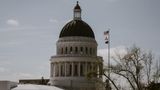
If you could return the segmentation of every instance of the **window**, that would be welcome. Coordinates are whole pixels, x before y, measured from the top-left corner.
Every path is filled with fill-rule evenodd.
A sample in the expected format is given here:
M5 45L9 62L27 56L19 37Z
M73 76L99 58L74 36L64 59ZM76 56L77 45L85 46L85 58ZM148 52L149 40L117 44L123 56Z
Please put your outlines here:
M78 47L75 47L75 53L78 53Z
M64 64L61 64L61 76L64 76L65 74L65 69Z
M61 54L63 54L63 47L61 50Z
M84 76L84 63L81 63L80 66L80 75L83 76Z
M93 54L95 55L96 54L95 49L94 47L93 49Z
M80 53L83 54L83 47L80 47Z
M92 54L92 48L90 48L90 54Z
M67 54L67 46L65 49L65 54Z
M87 71L90 72L91 70L91 63L89 61L87 64Z
M76 64L74 64L74 76L78 76L78 65Z
M72 65L70 63L69 68L69 75L67 76L71 76L72 74Z
M88 54L88 49L89 48L85 47L86 51L86 54Z
M72 47L70 47L70 53L72 53Z
M66 69L65 67L66 71L66 76L71 76L72 74L72 64L70 63L66 63Z
M59 76L59 64L55 64L55 68L56 72L55 70L55 76Z

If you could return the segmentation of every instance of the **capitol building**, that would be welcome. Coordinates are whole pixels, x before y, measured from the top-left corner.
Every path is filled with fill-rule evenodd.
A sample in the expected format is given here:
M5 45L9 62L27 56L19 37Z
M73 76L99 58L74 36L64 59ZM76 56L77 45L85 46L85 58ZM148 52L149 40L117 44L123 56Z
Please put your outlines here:
M81 15L81 8L77 1L77 3L73 10L73 20L72 20L65 25L62 29L60 33L59 38L56 44L56 55L52 56L50 60L51 67L50 68L50 81L51 85L56 86L62 88L66 90L103 90L102 80L102 76L100 74L102 71L103 65L103 61L102 57L98 56L97 55L97 47L98 45L95 39L95 37L94 33L92 29L87 23L82 20ZM94 73L88 80L87 75L92 72L94 72Z
M94 33L92 29L87 23L82 20L81 16L81 12L82 12L81 8L77 1L77 3L73 10L73 20L72 20L65 25L62 29L59 35L59 38L56 44L56 55L51 56L50 61L50 78L45 80L42 76L42 79L25 79L19 80L19 83L7 81L0 81L0 90L104 90L105 87L104 87L102 75L103 65L103 61L102 57L98 56L97 55L97 47L98 45L95 39L95 37Z

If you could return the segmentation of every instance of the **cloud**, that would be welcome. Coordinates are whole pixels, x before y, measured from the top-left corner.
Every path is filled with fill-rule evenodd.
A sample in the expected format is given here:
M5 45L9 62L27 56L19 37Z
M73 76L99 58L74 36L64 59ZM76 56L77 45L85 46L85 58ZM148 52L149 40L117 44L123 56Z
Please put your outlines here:
M122 55L126 54L126 47L124 46L116 46L118 47L110 48L110 58L113 59L111 58L116 56L116 53L120 53ZM108 49L99 49L98 51L98 55L103 57L104 63L105 64L107 64L108 60ZM110 59L111 64L115 64L115 61L111 60Z
M33 75L28 73L18 73L14 74L20 77L23 77L28 78L33 77Z
M18 20L12 19L8 19L6 22L7 25L14 26L19 26L19 24Z
M29 73L17 72L19 73L14 73L12 76L16 79L30 79L37 78L41 78L41 76L39 75L37 75Z

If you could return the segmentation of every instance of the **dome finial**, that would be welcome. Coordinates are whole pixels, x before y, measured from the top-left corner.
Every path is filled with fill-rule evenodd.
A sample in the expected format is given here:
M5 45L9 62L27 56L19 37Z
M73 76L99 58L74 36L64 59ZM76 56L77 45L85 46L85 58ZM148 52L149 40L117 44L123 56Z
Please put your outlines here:
M74 20L81 20L81 9L79 5L79 4L78 0L77 3L75 7L74 8Z

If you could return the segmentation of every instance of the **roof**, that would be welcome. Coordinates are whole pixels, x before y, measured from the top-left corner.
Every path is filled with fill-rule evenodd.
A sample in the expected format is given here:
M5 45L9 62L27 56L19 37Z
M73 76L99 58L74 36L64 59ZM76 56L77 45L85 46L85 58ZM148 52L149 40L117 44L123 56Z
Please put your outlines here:
M81 9L78 3L78 0L77 3L75 7L73 8L76 9Z
M63 37L77 36L86 37L95 38L94 33L89 25L85 22L81 20L73 20L69 22L62 28L62 29L59 36L60 38Z
M0 79L0 90L7 90L17 87L17 82L14 82L5 80L1 81Z
M19 84L18 87L17 87L11 90L65 90L54 86L40 85L26 84Z

